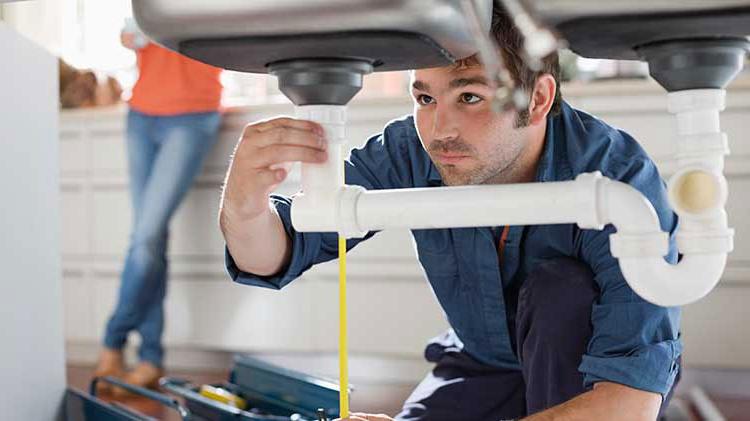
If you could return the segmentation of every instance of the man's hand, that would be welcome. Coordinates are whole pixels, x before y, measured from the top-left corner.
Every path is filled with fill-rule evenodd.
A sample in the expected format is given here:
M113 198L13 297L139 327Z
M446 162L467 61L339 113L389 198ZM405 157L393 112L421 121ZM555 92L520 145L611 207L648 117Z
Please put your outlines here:
M269 204L269 194L288 176L288 169L283 165L290 162L323 163L327 158L327 147L323 129L318 123L287 118L277 118L247 126L237 146L226 178L219 215L219 224L230 252L238 268L242 271L264 276L270 276L282 270L289 262L291 255L291 241L277 212Z
M287 162L323 163L327 158L327 143L324 138L323 128L318 123L287 118L278 118L246 126L235 150L230 169L227 176L222 204L222 209L229 211L232 215L245 220L252 219L264 212L268 212L268 195L288 176L288 170L281 166Z
M376 414L353 413L347 418L334 420L337 421L393 421L392 417L382 414Z

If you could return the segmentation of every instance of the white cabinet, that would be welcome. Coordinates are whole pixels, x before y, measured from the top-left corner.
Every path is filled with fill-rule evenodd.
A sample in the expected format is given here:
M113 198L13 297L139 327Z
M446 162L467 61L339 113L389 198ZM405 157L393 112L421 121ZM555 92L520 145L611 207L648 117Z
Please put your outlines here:
M63 313L60 263L59 186L57 91L57 63L53 56L8 28L0 21L0 57L4 58L0 71L0 192L2 199L0 210L0 304L4 316L0 319L0 420L51 420L55 417L65 389L63 327L61 319Z
M265 105L232 110L225 117L220 137L198 179L173 220L169 255L171 276L167 306L166 346L185 346L236 351L336 351L338 265L334 262L318 266L280 292L234 285L225 274L223 263L223 242L215 222L220 188L231 151L246 123L280 114L293 115L291 105ZM66 338L73 342L98 342L114 300L127 242L130 218L123 138L124 107L97 111L72 111L63 113L61 128L63 234L63 259L66 295ZM354 250L349 256L350 344L352 353L420 357L426 340L446 327L445 319L414 257L410 235L407 231L384 232ZM728 132L733 155L726 160L731 193L728 208L736 236L736 251L731 255L726 274L714 296L686 309L683 326L689 364L715 364L730 361L735 365L750 367L750 344L735 340L750 321L750 316L738 309L721 307L740 296L750 298L750 220L747 216L750 191L750 143L743 141L750 113L750 80L737 80L728 95L728 108L723 117L723 128ZM563 94L572 104L632 133L657 160L666 178L671 170L670 161L673 145L672 117L666 112L666 95L652 83L637 81L563 87ZM358 146L393 118L412 112L407 97L389 100L357 100L349 109L348 137L351 146ZM279 189L287 194L296 191L297 181L294 176ZM701 341L712 341L713 347L701 346Z

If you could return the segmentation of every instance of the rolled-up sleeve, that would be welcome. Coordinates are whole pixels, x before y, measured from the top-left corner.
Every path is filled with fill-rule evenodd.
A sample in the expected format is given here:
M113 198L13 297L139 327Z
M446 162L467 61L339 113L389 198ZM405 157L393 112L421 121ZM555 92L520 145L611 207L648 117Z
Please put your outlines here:
M680 309L676 307L662 307L649 303L636 294L625 281L616 259L611 254L609 246L609 236L616 231L610 224L602 231L584 230L581 235L581 258L591 266L600 290L599 300L593 305L591 318L593 334L579 368L584 375L585 388L591 388L594 383L605 381L622 384L638 389L667 395L679 370L678 359L683 349L679 335ZM643 193L651 202L658 214L662 230L670 233L670 253L664 258L670 263L677 262L677 253L674 235L677 225L677 218L668 205L665 187L652 161L636 161L615 166L607 176L628 183Z
M230 277L236 282L247 285L263 287L273 289L281 289L299 276L317 262L321 262L333 259L334 255L325 253L328 248L321 247L325 236L332 237L324 240L328 243L337 242L336 234L315 232L307 233L301 233L294 230L291 221L291 208L292 198L279 195L271 195L270 200L271 204L275 207L287 234L292 241L292 246L290 262L282 272L273 276L263 276L241 271L235 263L227 247L225 245L225 264ZM347 240L352 244L347 244L348 248L354 247L354 240Z

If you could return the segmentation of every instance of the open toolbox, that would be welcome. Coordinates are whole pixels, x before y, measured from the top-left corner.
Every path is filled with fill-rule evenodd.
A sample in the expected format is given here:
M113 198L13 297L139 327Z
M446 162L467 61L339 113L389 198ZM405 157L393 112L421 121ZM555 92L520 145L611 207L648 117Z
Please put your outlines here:
M210 421L247 420L297 420L301 421L327 419L333 419L339 417L339 388L337 383L323 378L309 375L270 364L248 356L237 355L227 382L211 386L219 387L232 393L247 402L249 408L243 409L208 398L199 393L199 386L190 384L183 380L165 377L161 381L162 387L167 391L184 399L187 407L193 414Z
M182 399L177 399L166 394L126 384L115 378L108 377L92 379L89 395L70 387L66 392L65 403L65 421L144 420L154 419L138 413L116 402L106 402L96 397L96 383L102 381L124 388L132 393L158 402L176 411L183 420L202 421L307 421L330 420L339 417L339 387L336 382L273 365L248 356L236 355L228 381L210 386L230 393L247 406L236 405L210 398L201 393L201 385L195 385L186 380L167 377L161 379L160 384L165 391Z

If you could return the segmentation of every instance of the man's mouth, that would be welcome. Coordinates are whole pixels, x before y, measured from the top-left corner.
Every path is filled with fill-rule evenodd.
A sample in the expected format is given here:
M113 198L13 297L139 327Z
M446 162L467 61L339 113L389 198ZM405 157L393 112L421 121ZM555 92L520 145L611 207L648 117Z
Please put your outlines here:
M434 154L434 159L440 163L445 164L455 164L461 162L470 158L470 155L461 154L439 153Z

